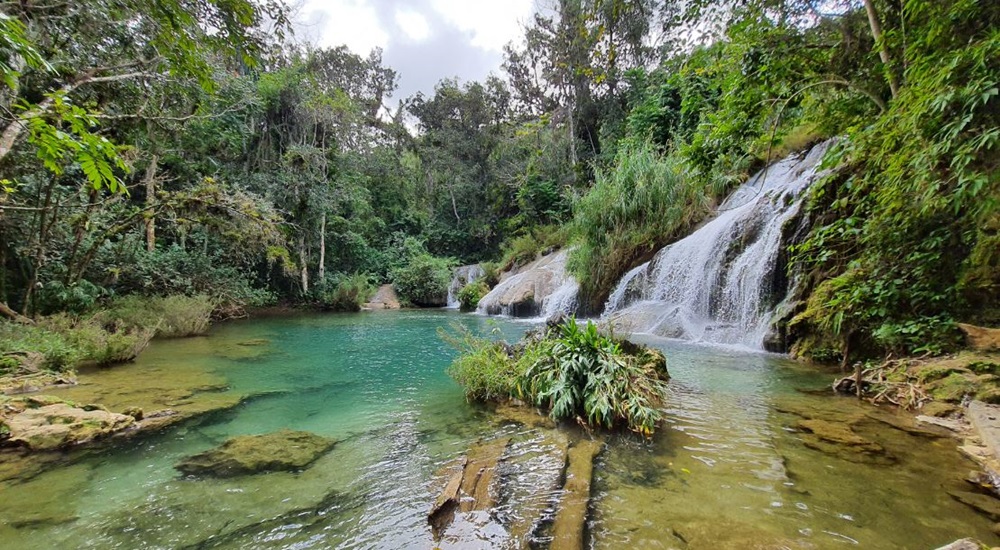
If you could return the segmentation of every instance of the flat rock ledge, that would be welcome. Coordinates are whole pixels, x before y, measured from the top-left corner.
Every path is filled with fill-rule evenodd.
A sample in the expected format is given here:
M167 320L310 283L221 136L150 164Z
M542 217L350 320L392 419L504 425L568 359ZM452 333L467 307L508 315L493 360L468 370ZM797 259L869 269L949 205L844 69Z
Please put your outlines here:
M192 476L231 477L275 471L296 471L306 468L334 447L337 441L308 432L294 431L285 429L271 434L235 437L227 440L219 447L188 458L178 463L175 468L183 474Z
M0 405L0 446L24 447L33 451L46 451L57 450L86 443L116 434L134 426L136 419L131 415L114 413L99 405L79 405L49 396L31 396L4 400Z

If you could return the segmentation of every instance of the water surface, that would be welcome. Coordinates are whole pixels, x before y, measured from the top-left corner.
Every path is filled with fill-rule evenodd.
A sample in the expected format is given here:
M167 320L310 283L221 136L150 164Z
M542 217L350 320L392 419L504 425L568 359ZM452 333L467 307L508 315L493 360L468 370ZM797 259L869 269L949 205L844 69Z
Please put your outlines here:
M520 508L545 507L559 496L545 489L559 469L548 457L548 435L500 422L486 410L466 403L461 391L443 372L455 353L436 336L437 329L454 322L516 340L531 324L435 310L273 318L222 324L206 338L155 342L137 363L81 377L83 384L67 393L78 399L88 391L119 407L123 394L86 385L101 376L152 384L172 373L199 383L207 396L258 395L237 407L96 451L69 454L61 466L0 484L0 548L434 548L425 515L441 487L441 468L478 440L502 433L514 439L497 517L484 519L482 529L440 541L442 547L510 547L507 530ZM672 379L666 423L652 442L615 436L599 460L590 533L594 548L933 548L968 535L997 544L990 522L947 496L946 489L965 489L960 477L975 466L956 453L954 440L915 437L870 417L873 411L851 400L816 396L800 391L825 387L833 376L771 356L651 340L666 351ZM340 440L334 450L301 473L274 473L224 480L184 478L172 468L180 459L214 447L233 435L265 433L284 428L306 430ZM896 463L890 466L853 461L806 447L794 426L805 410L813 416L855 423L858 433L880 443ZM200 398L177 395L177 404Z

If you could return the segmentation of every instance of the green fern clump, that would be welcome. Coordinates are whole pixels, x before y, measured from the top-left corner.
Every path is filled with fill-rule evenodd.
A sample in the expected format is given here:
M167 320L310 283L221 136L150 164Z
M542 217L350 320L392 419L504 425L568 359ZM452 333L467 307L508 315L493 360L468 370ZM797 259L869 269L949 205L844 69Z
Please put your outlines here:
M529 334L519 345L511 346L472 336L466 331L459 336L446 338L463 352L449 370L449 374L464 387L470 399L487 401L517 398L548 409L553 419L579 419L592 426L612 429L622 426L648 437L652 435L662 416L660 409L665 398L668 376L664 355L658 351L602 334L592 322L582 325L570 318L550 327L543 333Z

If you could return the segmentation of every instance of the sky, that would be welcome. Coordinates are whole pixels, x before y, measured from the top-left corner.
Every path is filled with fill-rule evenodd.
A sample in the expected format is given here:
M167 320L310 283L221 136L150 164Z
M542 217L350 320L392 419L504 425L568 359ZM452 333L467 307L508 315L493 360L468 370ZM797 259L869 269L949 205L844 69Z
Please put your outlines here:
M298 38L323 47L332 47L345 44L355 53L365 56L375 47L383 48L383 64L397 70L399 83L391 104L420 91L428 95L433 94L434 85L443 78L458 78L463 81L482 80L491 72L501 74L503 46L511 41L521 41L523 25L529 21L535 5L534 0L298 0L296 31Z

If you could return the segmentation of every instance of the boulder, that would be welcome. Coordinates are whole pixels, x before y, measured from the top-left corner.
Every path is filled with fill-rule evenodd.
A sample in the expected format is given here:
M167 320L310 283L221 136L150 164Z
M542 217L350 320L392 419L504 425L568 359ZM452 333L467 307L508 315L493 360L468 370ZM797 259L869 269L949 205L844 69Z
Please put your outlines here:
M942 547L941 547L936 550L979 550L987 547L974 539L967 538L965 539L961 539Z
M6 444L23 446L33 450L51 450L60 449L84 443L114 434L132 426L136 420L131 416L113 413L96 406L79 407L65 402L47 402L35 407L29 406L7 417L5 421L8 430Z
M362 306L365 309L373 310L380 309L400 309L400 302L392 284L386 284L380 286L370 301Z
M983 327L962 323L958 323L958 327L965 335L967 344L973 349L981 351L1000 351L1000 329Z
M500 283L479 301L479 309L487 314L494 315L504 314L519 317L532 317L540 315L543 311L543 304L547 299L552 298L569 303L574 295L575 282L565 269L569 251L564 250L541 257L513 273L505 274Z
M188 458L178 463L175 468L185 475L223 477L230 477L253 474L270 471L295 471L305 468L333 448L335 440L307 432L286 430L269 434L233 437L216 448Z

